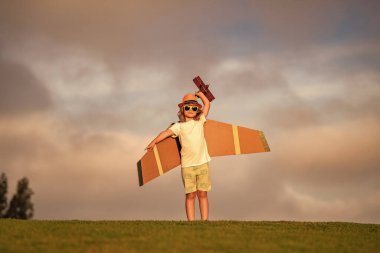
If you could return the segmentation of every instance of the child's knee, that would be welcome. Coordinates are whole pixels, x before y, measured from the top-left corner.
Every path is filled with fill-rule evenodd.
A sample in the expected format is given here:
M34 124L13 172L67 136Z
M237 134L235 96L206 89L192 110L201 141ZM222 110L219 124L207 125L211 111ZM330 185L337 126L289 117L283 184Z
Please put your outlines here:
M191 200L195 199L196 195L196 192L190 192L192 193L187 193L186 195L186 199Z
M202 199L207 198L207 191L197 191L197 195L199 199Z

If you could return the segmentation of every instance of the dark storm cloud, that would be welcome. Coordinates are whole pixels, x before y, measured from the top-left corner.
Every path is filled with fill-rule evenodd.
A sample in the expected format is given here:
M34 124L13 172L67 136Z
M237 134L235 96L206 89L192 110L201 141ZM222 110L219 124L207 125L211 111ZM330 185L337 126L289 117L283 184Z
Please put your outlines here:
M45 87L25 66L9 61L7 61L0 57L0 114L5 115L9 115L23 113L28 113L36 111L41 111L50 108L52 105L51 96L49 92Z

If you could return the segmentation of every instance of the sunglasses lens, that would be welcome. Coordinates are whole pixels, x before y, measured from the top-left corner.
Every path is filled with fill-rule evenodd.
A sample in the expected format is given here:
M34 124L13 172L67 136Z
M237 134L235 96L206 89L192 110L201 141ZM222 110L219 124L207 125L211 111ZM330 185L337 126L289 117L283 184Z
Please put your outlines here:
M197 112L198 111L198 107L196 106L190 106L192 107L188 106L185 106L184 109L186 111L190 111L188 110L192 109L192 111Z

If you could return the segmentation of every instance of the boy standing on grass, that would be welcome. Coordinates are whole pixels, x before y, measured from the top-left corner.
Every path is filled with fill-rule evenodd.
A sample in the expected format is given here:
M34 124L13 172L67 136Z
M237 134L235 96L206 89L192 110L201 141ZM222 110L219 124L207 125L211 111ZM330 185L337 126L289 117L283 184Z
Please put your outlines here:
M195 218L195 198L198 196L201 218L204 221L208 220L209 210L209 206L207 192L211 190L211 186L208 163L211 159L208 153L207 145L204 136L204 124L210 108L210 103L206 96L200 90L194 94L189 93L182 98L182 103L178 104L179 108L178 116L180 121L174 124L166 130L162 132L148 145L146 149L151 150L155 144L171 136L176 138L178 135L182 147L181 152L181 173L186 195L185 203L186 213L188 221L193 221ZM201 98L204 105L203 110L201 105L197 101L197 97Z

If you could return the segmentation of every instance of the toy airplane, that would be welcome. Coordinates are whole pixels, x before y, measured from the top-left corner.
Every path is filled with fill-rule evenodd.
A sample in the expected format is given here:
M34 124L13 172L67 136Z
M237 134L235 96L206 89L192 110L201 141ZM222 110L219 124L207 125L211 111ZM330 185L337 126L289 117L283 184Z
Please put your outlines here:
M210 102L215 99L215 98L209 89L208 90L209 85L206 85L199 76L198 76L194 78L193 81L201 92L205 95Z
M204 133L210 157L220 156L245 154L263 152L269 152L270 150L263 132L256 130L212 120L207 120L204 126ZM139 184L141 186L161 175L180 165L181 161L180 153L181 149L181 145L178 137L173 139L169 137L155 145L153 150L147 151L143 157L137 163L138 170ZM205 85L201 78L197 75L193 80L196 85L203 94L207 97L210 102L215 99L215 98L209 89L208 90L209 85Z

